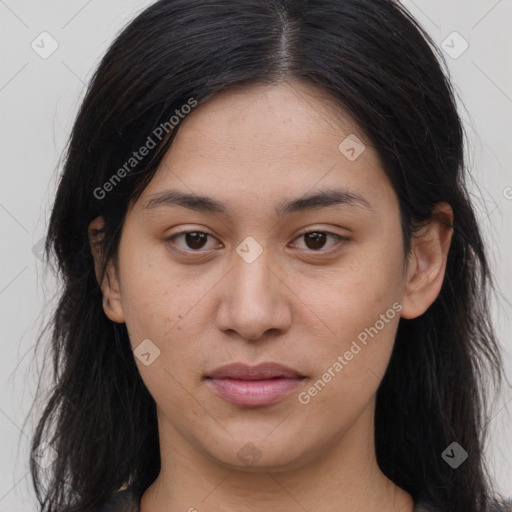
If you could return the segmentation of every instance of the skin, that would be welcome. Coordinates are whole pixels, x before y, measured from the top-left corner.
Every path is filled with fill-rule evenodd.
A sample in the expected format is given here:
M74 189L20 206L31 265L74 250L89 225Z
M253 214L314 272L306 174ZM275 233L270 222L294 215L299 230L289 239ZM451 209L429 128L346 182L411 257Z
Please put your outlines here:
M247 86L218 94L186 116L169 151L151 182L128 212L122 231L117 262L111 262L104 277L97 274L103 290L105 314L115 322L126 323L133 349L148 337L162 352L148 367L135 358L141 375L157 404L162 464L161 474L142 497L141 512L207 511L212 512L282 512L324 510L344 512L411 512L414 504L410 495L390 481L375 463L374 428L375 395L389 361L400 316L411 319L423 314L436 298L442 285L452 229L434 219L414 238L411 254L404 260L398 199L371 144L354 122L321 91L308 84L295 81L276 85ZM221 365L237 361L252 365L270 360L294 368L307 377L299 389L278 403L250 409L233 405L211 392L203 376ZM363 196L371 206L340 205L299 212L277 220L273 208L284 200L298 198L322 188L346 188ZM351 345L360 333L371 326L397 302L403 309L307 404L299 403L298 393L311 387ZM144 206L159 193L168 189L205 194L229 206L231 214L206 213L167 204L144 211ZM352 162L337 148L348 134L356 134L367 148ZM235 250L250 235L262 249L260 257L248 264ZM251 442L260 459L249 467L236 456L239 450ZM343 245L330 236L316 245L300 234L305 230L345 236ZM187 230L210 233L207 241L188 244L185 235L169 242L169 237ZM450 221L453 217L449 205L439 203L437 211ZM102 227L101 217L91 223L91 228ZM94 249L97 270L102 256Z

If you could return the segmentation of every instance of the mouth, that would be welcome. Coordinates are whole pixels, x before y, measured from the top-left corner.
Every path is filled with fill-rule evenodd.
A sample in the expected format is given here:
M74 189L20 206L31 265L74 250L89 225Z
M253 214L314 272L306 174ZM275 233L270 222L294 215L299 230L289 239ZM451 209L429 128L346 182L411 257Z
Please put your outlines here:
M207 385L219 396L232 404L242 407L255 407L269 405L280 401L302 384L306 377L298 371L276 363L263 363L253 367L240 363L235 363L218 368L205 377Z

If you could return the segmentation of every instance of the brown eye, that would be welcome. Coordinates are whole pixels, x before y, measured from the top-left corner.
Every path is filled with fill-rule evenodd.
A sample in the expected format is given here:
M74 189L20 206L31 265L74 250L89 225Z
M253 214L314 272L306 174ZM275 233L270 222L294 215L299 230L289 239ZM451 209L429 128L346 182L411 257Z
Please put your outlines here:
M191 231L185 232L178 233L168 238L167 241L173 245L177 246L176 250L184 252L198 252L206 246L208 241L208 237L214 238L209 233L197 231ZM180 237L183 241L183 243L179 244L176 242Z
M316 250L321 249L325 244L327 237L325 233L321 232L311 232L304 235L306 244L308 248Z
M327 232L321 231L309 231L301 234L297 239L303 239L307 250L319 252L328 252L337 251L336 246L342 246L347 239L341 236L334 233ZM332 238L339 243L330 246L332 247L322 251L329 238Z
M208 234L200 232L189 232L185 234L185 242L189 248L194 249L202 249L207 241Z

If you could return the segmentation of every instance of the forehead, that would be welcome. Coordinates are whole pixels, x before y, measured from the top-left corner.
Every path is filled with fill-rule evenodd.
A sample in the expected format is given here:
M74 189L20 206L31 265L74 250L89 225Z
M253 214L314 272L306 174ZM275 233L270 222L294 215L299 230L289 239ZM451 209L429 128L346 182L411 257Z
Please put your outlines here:
M302 145L318 145L318 137L326 133L331 133L337 136L344 133L348 134L359 130L349 116L334 101L332 97L319 88L304 82L296 81L270 85L258 84L238 87L223 91L215 95L185 118L176 138L186 143L190 137L204 137L204 146L212 142L224 148L233 148L233 144L242 140L256 149L273 148L273 153L269 157L278 158L283 150L286 153L299 153ZM202 146L196 148L201 151Z
M184 194L194 192L200 195L216 198L233 211L238 207L260 206L277 212L283 211L283 197L297 198L308 195L320 189L342 189L354 195L371 196L377 189L383 200L391 192L389 182L380 164L378 156L365 136L347 114L324 92L301 81L276 85L253 85L225 91L214 96L185 117L168 152L141 198L144 206L157 196L172 188ZM357 138L362 144L355 147L357 159L347 158L346 145Z

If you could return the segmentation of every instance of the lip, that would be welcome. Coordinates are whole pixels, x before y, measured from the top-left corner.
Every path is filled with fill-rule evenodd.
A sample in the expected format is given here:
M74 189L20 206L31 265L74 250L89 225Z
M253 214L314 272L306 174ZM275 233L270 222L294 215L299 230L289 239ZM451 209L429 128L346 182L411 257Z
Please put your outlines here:
M280 364L271 362L266 362L255 366L251 366L241 363L233 363L219 367L206 376L215 379L227 378L241 380L263 380L281 377L290 378L304 377L298 371Z
M233 363L216 369L206 376L206 383L214 392L227 401L241 407L253 407L269 405L283 399L299 386L306 377L302 375L298 371L276 363L263 363L253 367L240 363Z

